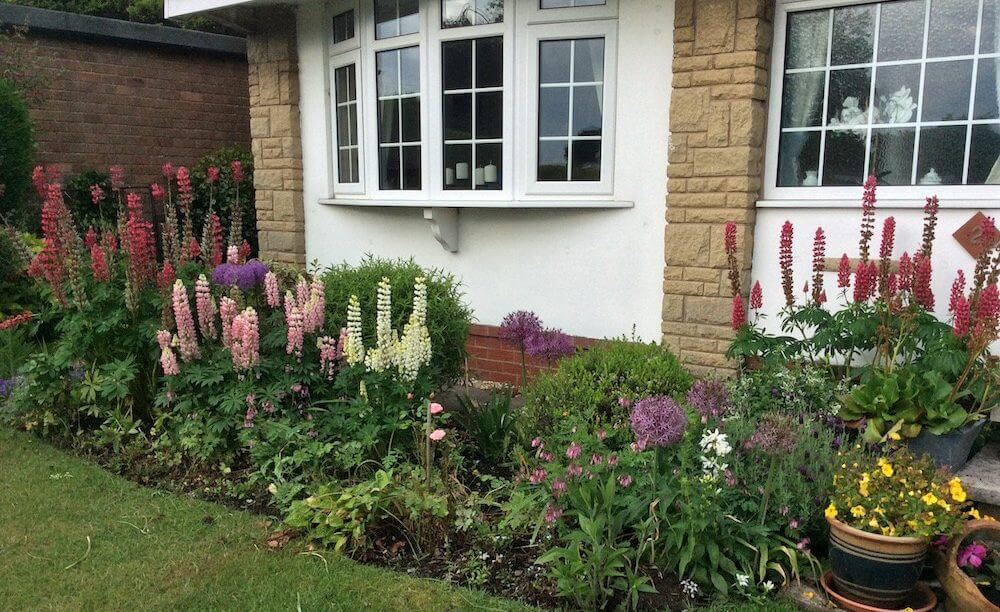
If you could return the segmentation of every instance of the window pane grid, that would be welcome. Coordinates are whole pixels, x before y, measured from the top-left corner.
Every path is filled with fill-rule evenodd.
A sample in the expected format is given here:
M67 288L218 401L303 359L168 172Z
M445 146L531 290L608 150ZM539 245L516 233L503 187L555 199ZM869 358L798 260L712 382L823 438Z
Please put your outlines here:
M1000 49L983 43L983 24L986 5L996 0L977 0L962 14L961 4L950 5L947 0L912 0L908 2L884 2L789 14L785 77L777 186L856 185L866 176L890 169L889 185L995 183L1000 177L1000 159L995 159L1000 142L1000 93L995 105L989 98L995 87L993 64L1000 61ZM913 20L912 38L923 34L919 47L909 44L910 52L898 51L895 39L880 40L885 30L899 34L899 11L922 16L922 20ZM827 32L824 66L815 61L801 61L800 54L819 47L815 24L822 23ZM963 26L968 41L952 34L956 27L948 19L960 24L976 24L974 35ZM807 113L810 98L818 104L822 96L822 116ZM860 28L856 18L852 25L847 9L864 14L867 20ZM789 81L810 74L822 75L822 81ZM811 30L792 31L798 22L813 26ZM884 8L891 5L895 16L884 16ZM983 167L995 162L994 169L987 174ZM882 59L880 51L886 51L890 58ZM834 57L839 44L839 58Z
M395 83L388 83L395 93L386 95L378 89L385 84L385 79L376 79L377 83L379 158L379 187L383 190L421 190L421 166L420 161L422 141L420 137L420 91L404 93L407 78L411 87L419 81L419 75L404 75L403 53L418 50L417 46L405 48L384 51L376 53L376 65L395 68ZM414 117L405 117L404 110L406 100L416 100L416 123L406 120ZM408 131L411 136L415 133L417 138L407 138Z
M501 190L503 185L503 76L502 37L454 40L442 43L442 71L447 77L442 84L442 97L445 102L442 126L443 160L443 182L445 190ZM490 100L499 94L499 106L488 107ZM448 87L449 78L452 85L465 83L467 77L469 87ZM480 54L485 55L485 69L480 63ZM480 85L481 80L487 83L501 82L500 86L487 84ZM467 131L469 138L453 136Z
M338 182L347 184L359 182L359 139L357 127L357 101L356 88L352 87L356 82L356 64L349 64L335 69L335 87L336 127L338 158Z

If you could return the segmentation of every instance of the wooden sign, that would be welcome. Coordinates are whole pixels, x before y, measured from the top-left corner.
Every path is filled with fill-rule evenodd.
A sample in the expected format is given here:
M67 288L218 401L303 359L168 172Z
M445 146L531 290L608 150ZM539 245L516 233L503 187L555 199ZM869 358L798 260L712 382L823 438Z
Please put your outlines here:
M953 235L957 242L975 259L991 248L996 244L998 237L994 237L994 239L987 242L982 235L982 224L986 217L982 212L977 212L974 216L955 232Z

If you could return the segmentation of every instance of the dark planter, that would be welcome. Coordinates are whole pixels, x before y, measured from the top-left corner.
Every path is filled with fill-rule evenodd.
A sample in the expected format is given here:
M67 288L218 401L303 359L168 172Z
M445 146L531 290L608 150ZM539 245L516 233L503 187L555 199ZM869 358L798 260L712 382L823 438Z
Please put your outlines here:
M924 454L929 455L938 467L945 467L954 472L959 471L967 462L973 445L986 423L985 418L974 422L942 435L933 434L924 430L917 436L907 441L907 445L911 453L918 456Z
M929 544L926 538L884 536L855 529L833 518L828 518L830 529L830 559L836 590L843 596L860 603L884 609L901 609L916 585L922 571Z

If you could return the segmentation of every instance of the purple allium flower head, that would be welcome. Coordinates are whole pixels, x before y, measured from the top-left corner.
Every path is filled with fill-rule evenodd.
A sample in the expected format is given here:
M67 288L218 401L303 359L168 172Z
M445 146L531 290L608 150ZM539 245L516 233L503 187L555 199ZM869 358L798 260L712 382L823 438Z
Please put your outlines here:
M507 315L501 323L499 333L501 338L514 344L521 350L526 350L528 339L537 333L542 332L542 326L539 318L535 313L521 310L513 312Z
M223 263L215 267L212 277L216 284L229 287L234 285L245 291L262 284L268 270L265 264L255 259L242 264Z
M796 435L793 427L791 418L777 414L766 414L761 419L755 431L748 441L747 447L755 448L769 455L787 454L793 451L797 443Z
M687 416L681 406L669 396L653 396L638 401L632 411L630 418L631 426L641 446L671 446L679 442L683 436L687 425Z
M725 385L721 381L710 379L698 380L691 388L687 395L687 402L704 418L716 418L726 415L732 408L729 393Z
M550 362L572 355L576 350L572 338L558 329L545 329L528 337L525 346L525 351L528 355L544 359Z

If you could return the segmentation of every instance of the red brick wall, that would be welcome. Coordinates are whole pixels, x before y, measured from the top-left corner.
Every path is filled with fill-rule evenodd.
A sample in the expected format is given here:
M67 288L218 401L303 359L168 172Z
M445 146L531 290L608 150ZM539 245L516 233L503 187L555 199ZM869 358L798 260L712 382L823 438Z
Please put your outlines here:
M520 386L521 378L521 356L519 350L510 343L499 338L499 327L481 325L471 325L467 346L469 356L469 371L471 377L481 380L504 383ZM546 361L526 356L526 366L529 383L539 372L550 370L551 366ZM573 336L574 344L579 348L586 348L596 341L592 339Z
M36 164L59 164L68 175L121 163L126 168L130 185L142 187L158 177L163 163L169 161L177 165L192 165L204 154L218 147L240 145L250 149L247 66L245 57L130 43L78 39L30 31L20 44L32 46L35 63L47 84L41 91L43 100L29 102L37 140Z

